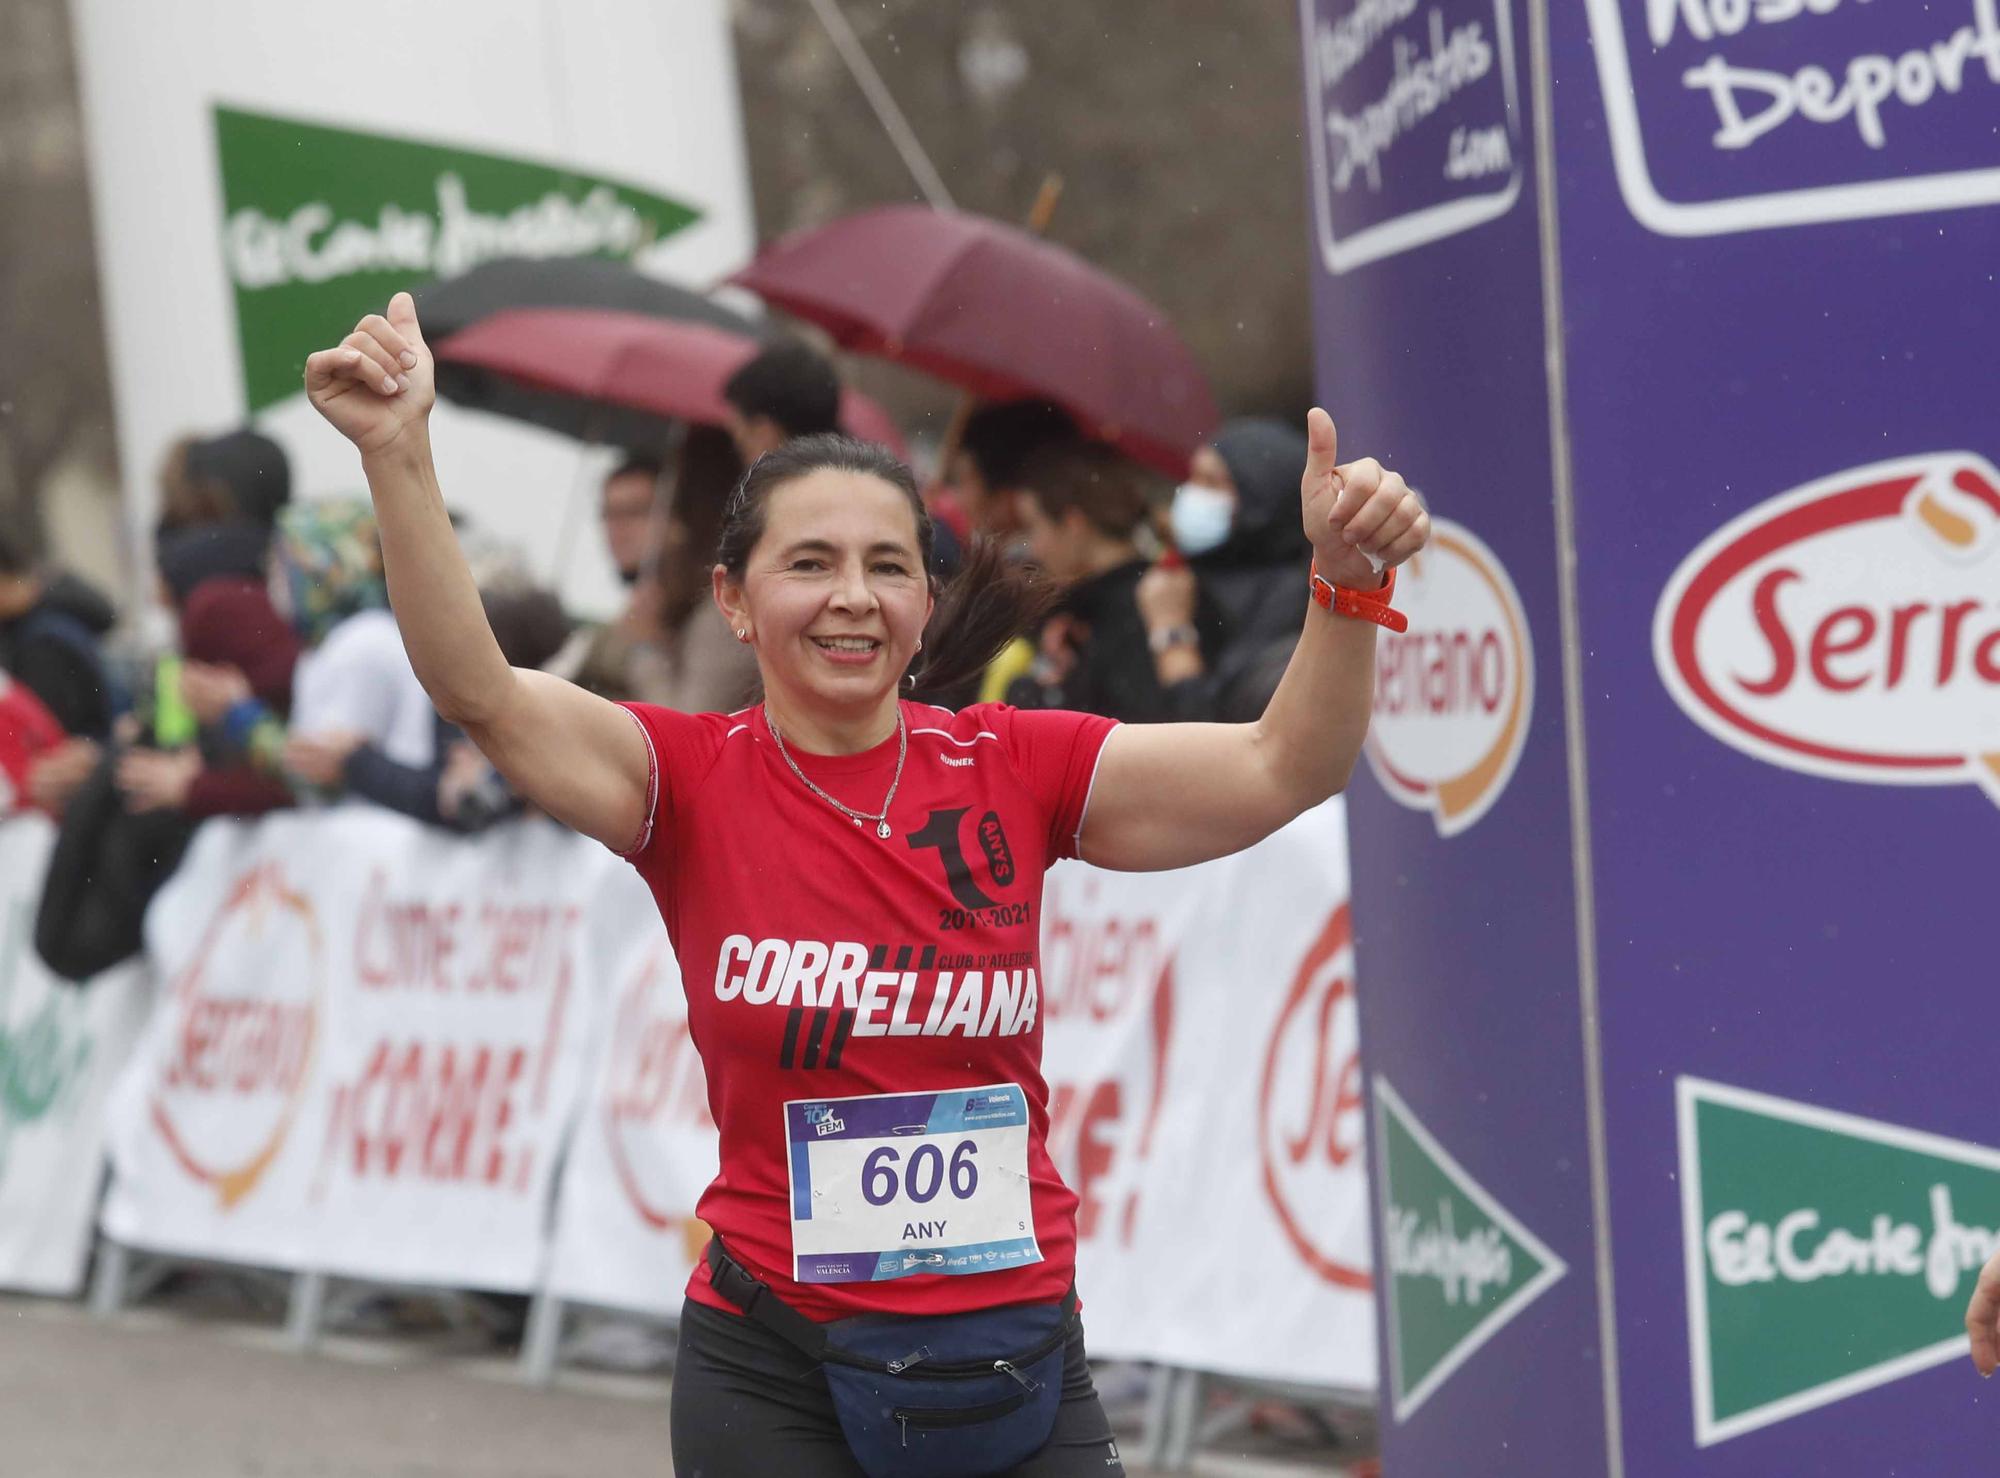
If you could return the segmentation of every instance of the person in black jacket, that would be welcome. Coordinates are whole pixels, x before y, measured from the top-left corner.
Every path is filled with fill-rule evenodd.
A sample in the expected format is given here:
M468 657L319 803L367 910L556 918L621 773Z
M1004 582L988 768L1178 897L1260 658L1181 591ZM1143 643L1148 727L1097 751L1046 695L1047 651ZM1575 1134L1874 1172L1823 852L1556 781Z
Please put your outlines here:
M1158 660L1171 655L1164 645L1151 642L1135 596L1149 565L1137 542L1149 513L1143 472L1116 451L1102 444L1074 439L1045 447L1029 458L1018 476L1017 503L1032 560L1066 592L1035 637L1036 655L1028 674L1011 682L1005 700L1019 707L1076 709L1126 721L1161 721L1174 717ZM1191 626L1171 637L1200 649L1201 639Z
M1227 423L1211 443L1194 452L1188 480L1175 492L1170 514L1173 541L1186 563L1162 562L1138 584L1137 599L1156 650L1167 647L1160 672L1173 718L1183 721L1248 722L1261 715L1281 678L1299 634L1311 552L1297 516L1298 481L1306 459L1306 439L1291 426L1269 419L1239 419ZM1171 640L1193 626L1201 640Z
M72 737L101 741L108 736L117 707L114 690L97 646L116 618L110 604L90 586L71 575L43 573L28 556L24 546L0 532L0 666L34 694Z

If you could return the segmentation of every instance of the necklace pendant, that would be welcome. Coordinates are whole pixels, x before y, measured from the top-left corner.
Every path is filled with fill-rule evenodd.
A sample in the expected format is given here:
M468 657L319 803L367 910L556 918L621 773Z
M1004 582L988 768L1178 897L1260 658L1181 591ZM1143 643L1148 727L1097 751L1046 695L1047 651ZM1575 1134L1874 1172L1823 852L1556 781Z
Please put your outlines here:
M883 820L878 824L877 831L878 837L885 840L891 837L891 827L887 821Z

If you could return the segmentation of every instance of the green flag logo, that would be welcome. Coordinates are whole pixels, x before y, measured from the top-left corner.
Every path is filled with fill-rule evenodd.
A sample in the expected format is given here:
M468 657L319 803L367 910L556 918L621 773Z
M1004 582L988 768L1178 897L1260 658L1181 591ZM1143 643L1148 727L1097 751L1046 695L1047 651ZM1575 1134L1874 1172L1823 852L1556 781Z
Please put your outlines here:
M1398 1422L1407 1421L1445 1380L1566 1271L1565 1264L1477 1183L1421 1124L1384 1077L1374 1077L1376 1148L1381 1207L1392 1414Z
M1705 1447L1966 1355L1963 1311L1979 1269L2000 1243L2000 1151L1683 1076L1676 1086L1696 1441Z
M689 205L620 183L524 160L306 123L219 106L214 111L224 210L222 252L234 293L248 409L253 413L300 390L305 356L342 334L396 290L457 274L494 257L600 255L621 259L693 223L701 213Z

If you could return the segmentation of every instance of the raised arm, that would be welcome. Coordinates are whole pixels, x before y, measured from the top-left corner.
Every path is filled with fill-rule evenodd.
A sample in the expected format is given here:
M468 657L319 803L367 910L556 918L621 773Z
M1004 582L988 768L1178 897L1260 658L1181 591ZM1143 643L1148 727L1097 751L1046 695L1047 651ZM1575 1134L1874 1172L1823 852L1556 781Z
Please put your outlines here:
M570 826L619 849L631 845L642 829L650 779L648 747L629 714L559 678L509 667L496 643L445 508L428 441L428 415L434 400L433 364L408 293L397 293L384 316L371 314L338 346L309 356L305 384L311 403L359 449L377 516L390 601L412 666L441 717L459 726L520 794Z
M1083 859L1106 868L1140 871L1188 866L1246 848L1345 787L1359 756L1371 713L1376 625L1325 611L1309 600L1302 577L1300 596L1306 624L1290 662L1262 717L1255 724L1123 724L1107 738L1080 835ZM1309 454L1301 485L1302 513L1320 574L1335 584L1363 590L1379 582L1368 554L1393 567L1426 544L1431 521L1402 479L1370 459L1338 467L1336 428L1322 409L1308 416Z

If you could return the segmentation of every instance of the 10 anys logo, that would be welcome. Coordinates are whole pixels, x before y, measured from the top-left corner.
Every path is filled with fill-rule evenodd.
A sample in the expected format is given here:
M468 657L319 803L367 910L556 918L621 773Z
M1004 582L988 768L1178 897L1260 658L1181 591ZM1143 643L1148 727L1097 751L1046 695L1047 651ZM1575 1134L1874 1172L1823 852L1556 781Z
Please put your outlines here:
M1431 546L1400 568L1396 602L1409 618L1408 632L1378 635L1373 713L1365 751L1374 775L1390 796L1409 807L1431 813L1440 836L1463 833L1487 814L1505 790L1523 751L1533 705L1533 656L1526 616L1512 580L1494 552L1462 525L1434 516Z
M1950 451L1883 462L1826 477L1761 503L1715 532L1685 560L1668 583L1655 612L1655 660L1668 691L1685 713L1714 737L1767 763L1826 778L1890 785L1978 784L2000 804L2000 471L1975 453Z

